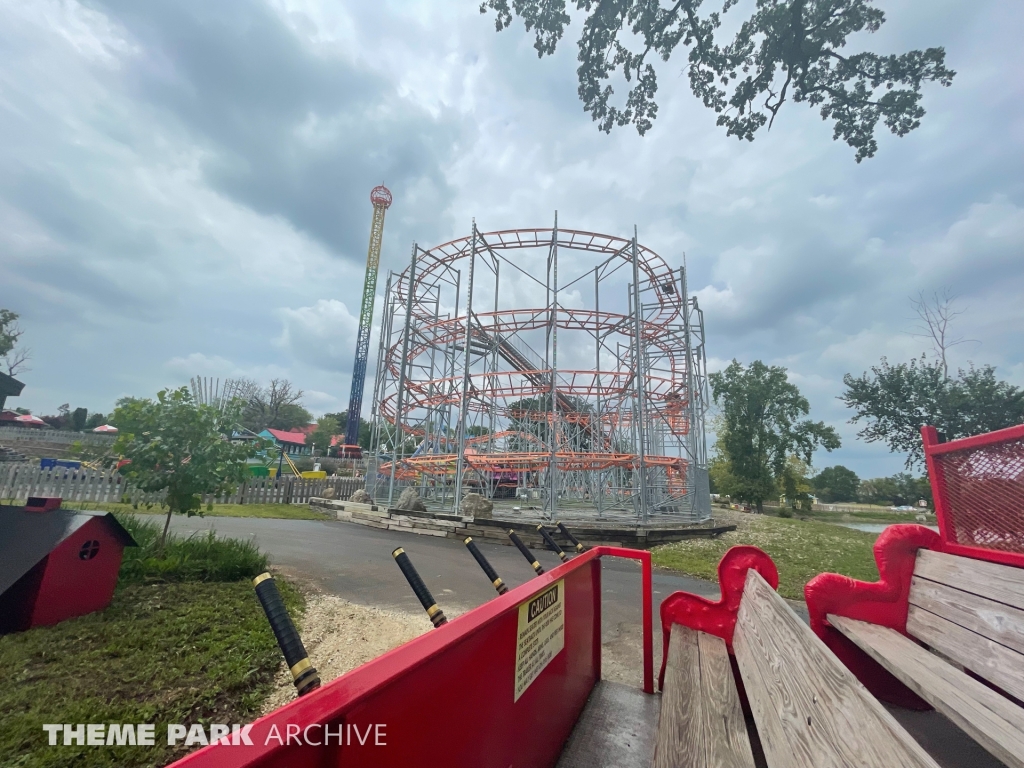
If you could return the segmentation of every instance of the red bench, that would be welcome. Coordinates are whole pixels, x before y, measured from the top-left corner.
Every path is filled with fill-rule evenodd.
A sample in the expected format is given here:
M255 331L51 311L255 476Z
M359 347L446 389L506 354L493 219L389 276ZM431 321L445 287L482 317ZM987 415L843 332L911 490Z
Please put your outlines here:
M806 585L805 593L812 629L874 695L892 703L920 709L935 707L1008 766L1024 766L1024 577L1024 425L962 440L942 442L932 426L922 430L940 532L914 525L888 527L874 547L881 580L875 583L860 582L838 574L821 574Z
M878 698L908 707L938 709L1005 765L1024 767L1024 499L1024 426L945 444L931 427L922 430L941 532L916 525L891 526L874 545L881 580L869 584L835 574L821 574L805 587L810 629L774 591L779 577L768 555L752 547L734 547L718 564L722 597L718 602L679 592L662 603L664 657L661 675L663 694L655 767L754 766L751 743L756 735L769 766L935 766L934 761L879 703Z

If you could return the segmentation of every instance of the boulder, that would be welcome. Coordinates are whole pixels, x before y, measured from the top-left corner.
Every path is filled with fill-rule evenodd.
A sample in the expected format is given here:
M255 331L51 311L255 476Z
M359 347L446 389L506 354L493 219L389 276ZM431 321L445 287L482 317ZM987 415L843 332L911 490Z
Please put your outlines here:
M394 508L398 510L426 512L426 506L420 498L416 489L411 487L404 490Z
M460 510L463 515L475 518L488 519L492 519L493 504L490 500L476 493L468 493L463 499L460 506Z
M330 499L334 499L335 495L335 489L332 487L327 487L323 489L321 494L321 498Z
M349 500L356 503L370 504L374 503L369 494L363 489L357 489L351 496Z

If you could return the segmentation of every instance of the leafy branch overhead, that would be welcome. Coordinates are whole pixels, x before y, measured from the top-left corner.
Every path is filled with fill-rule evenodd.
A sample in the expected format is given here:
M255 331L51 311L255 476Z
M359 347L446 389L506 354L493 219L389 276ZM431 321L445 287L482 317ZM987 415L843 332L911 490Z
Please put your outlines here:
M724 17L740 0L724 0L720 11L704 12L703 0L573 0L577 10L586 14L578 44L578 93L585 109L605 132L632 123L642 136L651 128L658 111L655 57L667 61L680 45L689 50L687 69L692 93L719 115L717 122L731 136L752 141L757 130L773 121L786 101L803 102L819 109L822 119L834 122L834 139L841 139L855 149L858 163L878 151L874 132L879 121L899 137L918 127L926 110L920 105L922 84L933 81L949 87L956 72L945 66L945 50L939 47L888 55L845 51L850 34L878 31L886 17L870 0L759 0L729 42L718 40ZM480 13L494 12L497 31L507 29L517 15L535 36L534 46L540 57L553 54L571 20L564 0L484 0ZM615 92L608 80L619 71L630 86L622 107L612 103Z

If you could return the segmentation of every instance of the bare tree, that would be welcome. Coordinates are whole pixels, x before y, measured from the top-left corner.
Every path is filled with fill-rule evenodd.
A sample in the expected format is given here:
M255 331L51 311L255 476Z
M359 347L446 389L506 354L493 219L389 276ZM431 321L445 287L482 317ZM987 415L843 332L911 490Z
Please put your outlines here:
M32 370L26 364L31 358L31 350L25 346L12 351L3 357L3 363L8 375L12 376Z
M947 353L952 347L977 340L955 336L952 331L951 323L965 311L957 307L956 302L958 297L947 287L940 292L936 291L929 297L923 291L919 292L918 297L909 299L918 319L918 324L912 335L929 340L932 345L935 356L941 362L944 378L949 379Z
M0 309L0 358L8 375L13 376L20 372L28 372L27 361L31 359L31 350L26 347L18 347L19 341L24 332L18 321L19 315L11 310Z
M240 386L240 391L245 393L246 403L244 417L245 427L258 432L266 428L287 428L308 422L311 417L308 412L300 405L304 392L296 388L286 379L273 379L268 386L262 387L248 380L243 381Z

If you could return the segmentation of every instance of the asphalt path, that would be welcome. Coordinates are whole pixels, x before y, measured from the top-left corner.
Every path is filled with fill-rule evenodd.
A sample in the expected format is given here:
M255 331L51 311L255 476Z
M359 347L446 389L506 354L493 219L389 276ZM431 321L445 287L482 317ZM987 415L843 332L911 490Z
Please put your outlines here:
M180 533L214 529L220 536L254 539L271 558L272 564L333 594L355 603L408 612L422 609L390 554L396 547L403 546L441 607L455 615L478 606L497 596L493 588L461 540L391 531L340 521L330 521L219 517L173 517L171 529ZM611 641L621 624L641 625L640 565L635 561L602 559L602 611L604 640ZM510 589L529 580L534 575L531 566L514 547L491 543L481 537L474 540ZM678 589L716 598L719 594L717 584L656 569L652 577L655 618L662 599ZM556 554L535 548L534 553L546 570L560 563Z

